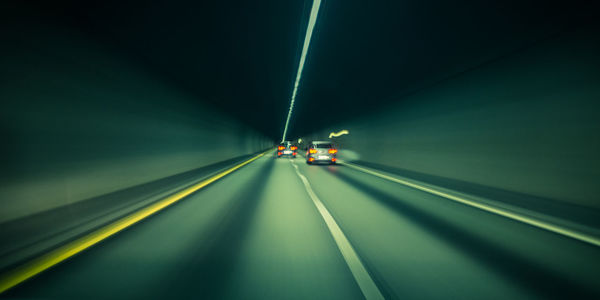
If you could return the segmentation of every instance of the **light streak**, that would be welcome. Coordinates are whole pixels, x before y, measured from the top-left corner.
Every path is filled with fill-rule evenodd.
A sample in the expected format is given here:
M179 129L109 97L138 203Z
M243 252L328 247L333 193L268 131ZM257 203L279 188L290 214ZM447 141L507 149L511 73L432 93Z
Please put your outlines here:
M304 43L301 55L298 69L290 102L290 105L286 121L282 138L281 142L284 142L286 137L290 119L291 117L299 85L301 78L303 68L306 60L306 56L308 51L313 30L317 19L318 13L320 6L321 0L314 0L312 8L304 41Z

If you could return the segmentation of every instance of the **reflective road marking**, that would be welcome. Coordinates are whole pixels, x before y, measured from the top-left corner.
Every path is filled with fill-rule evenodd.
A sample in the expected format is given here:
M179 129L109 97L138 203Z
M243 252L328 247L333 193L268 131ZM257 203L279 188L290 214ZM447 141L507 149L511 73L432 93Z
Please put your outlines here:
M267 152L272 150L272 148L258 155L196 184L172 195L149 206L135 212L97 230L76 240L23 264L3 275L0 279L0 293L1 293L46 270L86 249L150 216L163 209L227 175L261 157Z
M292 164L297 174L302 181L308 193L327 225L337 245L361 290L366 299L384 299L381 293L359 258L355 251L342 231L322 202L316 195L312 189L310 184L304 175L301 174L296 164L293 161Z
M470 206L498 215L549 231L587 243L597 246L600 246L600 239L597 237L565 228L526 216L504 210L473 201L453 195L422 186L408 181L393 177L365 168L346 162L341 162L341 164L365 173L369 174L416 189Z

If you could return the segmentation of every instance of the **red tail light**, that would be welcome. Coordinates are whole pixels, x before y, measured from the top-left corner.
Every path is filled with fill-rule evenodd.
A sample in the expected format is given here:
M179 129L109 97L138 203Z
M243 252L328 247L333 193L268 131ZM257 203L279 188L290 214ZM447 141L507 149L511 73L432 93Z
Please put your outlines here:
M280 150L280 151L285 149L285 146L278 146L278 150Z
M315 149L311 149L313 148L309 149L309 153L312 154L316 154L317 152L317 150Z
M296 156L298 154L295 152L293 152L293 155Z
M336 158L332 158L332 162L336 162L338 160Z
M279 156L282 155L282 152L277 152L278 157Z
M338 150L336 149L329 149L329 151L327 151L331 154L334 154L338 152Z
M298 149L298 147L296 146L291 146L290 149L294 151Z
M309 162L311 162L315 160L315 159L311 157L311 158L308 159Z

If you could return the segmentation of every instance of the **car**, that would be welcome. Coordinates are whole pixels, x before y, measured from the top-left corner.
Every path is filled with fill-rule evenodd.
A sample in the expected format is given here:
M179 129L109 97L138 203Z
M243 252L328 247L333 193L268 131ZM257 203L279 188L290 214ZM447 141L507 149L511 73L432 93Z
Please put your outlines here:
M336 155L338 151L332 143L327 141L314 141L309 144L307 148L306 159L307 164L322 163L335 164L337 161Z
M285 141L281 143L280 143L277 148L277 158L279 158L283 156L290 156L296 159L298 147L289 141Z

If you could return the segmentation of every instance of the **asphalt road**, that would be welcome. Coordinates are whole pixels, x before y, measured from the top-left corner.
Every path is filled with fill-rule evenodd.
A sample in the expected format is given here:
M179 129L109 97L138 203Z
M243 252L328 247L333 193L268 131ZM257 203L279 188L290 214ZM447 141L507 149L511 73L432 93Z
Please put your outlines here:
M598 298L600 294L600 248L595 246L361 172L346 166L309 166L301 159L276 158L268 154L179 202L2 294L2 298L88 298L133 299L161 298L252 299L361 299L365 296L406 299L499 299ZM364 291L372 282L377 291ZM320 210L316 201L321 201L323 206ZM335 226L342 230L336 234Z

